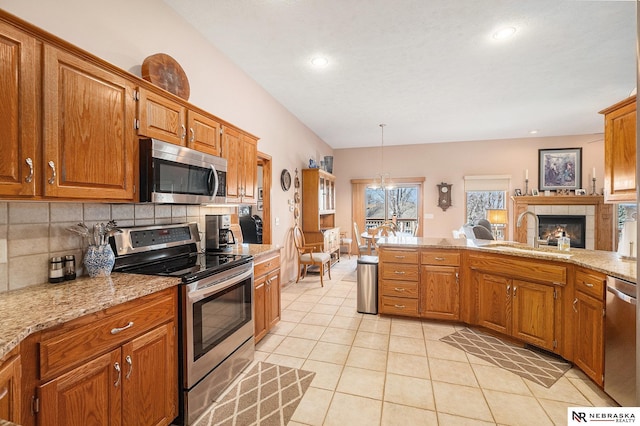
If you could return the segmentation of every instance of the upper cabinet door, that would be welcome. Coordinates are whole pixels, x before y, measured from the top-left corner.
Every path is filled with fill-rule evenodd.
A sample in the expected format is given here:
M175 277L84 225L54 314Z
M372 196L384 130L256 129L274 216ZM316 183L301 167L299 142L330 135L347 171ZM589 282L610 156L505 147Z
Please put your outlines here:
M601 112L605 115L605 175L604 179L605 201L610 202L636 201L636 102L635 97L631 97Z
M212 118L194 111L188 111L188 147L206 153L217 156L221 156L221 124Z
M138 134L144 136L183 146L187 146L186 139L187 135L186 122L186 111L185 107L165 97L156 94L143 88L139 88L138 116L139 124Z
M0 94L0 149L2 153L0 160L0 195L9 196L35 196L38 179L41 179L39 165L40 159L37 147L38 136L37 127L38 123L36 89L38 78L36 63L36 40L5 23L0 23Z
M126 79L61 50L45 45L44 50L43 100L44 104L44 156L42 165L45 175L44 196L111 200L134 200L134 150L135 132L134 128L135 104L132 85Z

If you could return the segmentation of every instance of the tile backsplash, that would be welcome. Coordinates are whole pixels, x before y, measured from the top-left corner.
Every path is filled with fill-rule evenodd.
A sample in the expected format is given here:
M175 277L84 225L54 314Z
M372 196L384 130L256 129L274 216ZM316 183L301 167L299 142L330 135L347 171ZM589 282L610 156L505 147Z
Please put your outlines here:
M82 273L82 255L84 250L82 238L66 229L70 226L83 221L90 228L96 223L106 222L112 219L116 221L118 226L131 226L191 222L197 222L203 239L204 235L204 215L209 214L224 214L236 212L234 208L196 206L190 205L74 203L66 202L0 202L0 292L12 290L48 282L48 266L50 257L75 254L78 273Z

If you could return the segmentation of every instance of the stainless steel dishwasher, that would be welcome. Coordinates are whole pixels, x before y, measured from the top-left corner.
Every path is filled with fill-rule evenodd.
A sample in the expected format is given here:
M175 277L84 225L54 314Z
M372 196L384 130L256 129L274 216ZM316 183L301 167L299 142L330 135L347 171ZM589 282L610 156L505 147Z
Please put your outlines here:
M604 384L605 392L622 406L628 407L637 406L636 399L636 308L637 301L636 296L636 284L611 277L607 277L605 328L605 367Z

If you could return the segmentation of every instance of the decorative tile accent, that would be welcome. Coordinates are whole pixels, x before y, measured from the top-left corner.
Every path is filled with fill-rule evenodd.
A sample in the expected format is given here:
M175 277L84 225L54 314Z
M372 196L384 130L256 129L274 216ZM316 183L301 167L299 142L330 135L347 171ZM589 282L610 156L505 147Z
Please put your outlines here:
M232 425L250 425L263 424L284 426L288 423L314 377L316 373L262 362L258 362L235 387L231 389L221 401L217 403L197 422L195 426Z
M439 340L461 349L480 358L548 388L552 386L571 366L567 362L526 349L503 341L495 337L487 335L471 329L465 328Z

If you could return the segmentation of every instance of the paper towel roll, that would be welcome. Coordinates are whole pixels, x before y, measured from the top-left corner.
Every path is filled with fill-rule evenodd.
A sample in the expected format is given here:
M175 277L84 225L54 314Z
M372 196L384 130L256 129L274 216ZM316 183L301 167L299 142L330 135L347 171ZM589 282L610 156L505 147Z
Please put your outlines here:
M637 258L637 221L630 221L628 222L624 222L623 226L622 235L618 245L618 254L623 257L630 258Z

